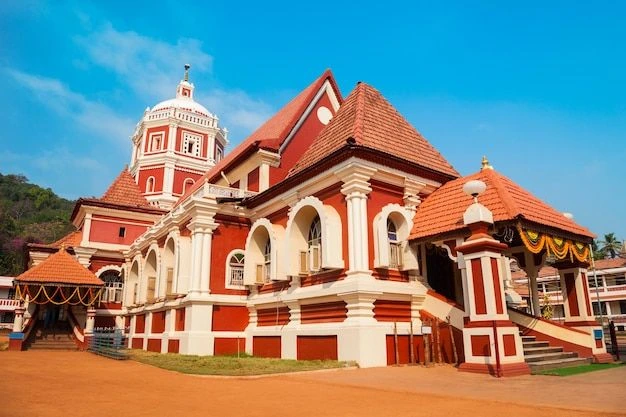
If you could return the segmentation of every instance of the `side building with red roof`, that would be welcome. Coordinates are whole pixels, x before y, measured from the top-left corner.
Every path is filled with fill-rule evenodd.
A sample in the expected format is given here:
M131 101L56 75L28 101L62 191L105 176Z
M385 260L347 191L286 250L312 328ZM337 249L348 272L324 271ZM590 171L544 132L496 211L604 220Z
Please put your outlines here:
M360 82L344 99L330 70L325 71L223 158L206 150L225 145L225 130L207 122L212 131L180 152L176 130L213 115L192 100L187 74L179 86L177 100L158 105L145 115L133 139L134 148L130 170L124 170L101 199L80 199L71 217L78 230L52 245L31 245L31 260L34 266L62 247L104 282L101 298L94 307L96 325L106 321L127 330L129 347L151 351L209 355L231 354L243 351L258 356L298 359L334 359L356 361L363 367L427 361L458 363L462 370L511 376L530 372L530 362L546 359L529 356L521 331L543 343L559 343L575 352L577 360L608 360L604 344L594 337L597 324L584 293L592 234L484 163L480 172L464 178L374 87ZM564 312L566 325L538 320L524 312L511 281L510 263L513 258L532 276L548 259L559 268L570 303ZM179 184L174 172L193 156L210 162L201 173ZM153 183L145 178L145 168L161 157L167 172ZM462 191L467 182L485 186L473 198ZM151 131L153 123L168 123L167 138Z

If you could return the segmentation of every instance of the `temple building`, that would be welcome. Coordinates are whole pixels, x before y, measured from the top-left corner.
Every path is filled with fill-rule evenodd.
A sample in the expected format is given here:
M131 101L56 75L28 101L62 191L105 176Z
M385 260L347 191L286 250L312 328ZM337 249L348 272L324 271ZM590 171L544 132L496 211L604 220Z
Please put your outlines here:
M587 274L592 233L521 188L484 161L477 172L464 178L374 87L359 82L345 98L328 69L229 153L224 153L228 131L219 125L217 117L195 101L187 69L174 98L147 109L132 136L132 160L101 198L79 198L71 218L77 230L53 245L30 245L30 269L15 279L21 306L17 309L11 347L20 350L46 338L41 326L66 320L67 333L84 346L97 327L113 327L126 330L129 348L210 356L245 352L258 356L297 359L333 359L355 361L364 368L425 360L425 346L432 345L432 359L458 363L460 370L505 375L528 374L532 367L610 361L589 297ZM510 276L512 260L528 274L533 299L538 298L537 273L548 259L559 276L564 301L563 320L558 322L524 312Z

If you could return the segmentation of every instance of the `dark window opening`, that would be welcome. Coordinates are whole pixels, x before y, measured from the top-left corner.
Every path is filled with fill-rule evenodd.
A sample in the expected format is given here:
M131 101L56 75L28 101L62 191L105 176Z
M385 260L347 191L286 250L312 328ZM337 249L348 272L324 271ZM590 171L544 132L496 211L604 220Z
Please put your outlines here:
M125 237L126 232L126 228L125 227L121 227L119 228L119 232L118 236L121 237Z

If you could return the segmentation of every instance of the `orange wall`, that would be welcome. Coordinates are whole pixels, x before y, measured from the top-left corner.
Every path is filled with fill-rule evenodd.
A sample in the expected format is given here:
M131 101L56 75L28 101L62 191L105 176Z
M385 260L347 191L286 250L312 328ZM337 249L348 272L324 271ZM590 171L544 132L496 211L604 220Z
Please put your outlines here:
M183 307L184 308L179 308L175 310L175 331L184 331L185 329L185 308Z
M147 346L147 351L153 352L160 353L161 349L161 339L148 339Z
M174 173L173 194L179 194L179 195L183 193L183 187L185 180L189 178L194 180L194 182L198 180L202 175L202 174L191 173L178 170L175 170Z
M288 307L284 306L284 307L275 308L257 309L257 326L280 326L285 325L289 322L290 316Z
M249 320L249 312L247 306L233 306L213 305L212 326L212 331L243 331L247 327Z
M160 153L161 152L165 152L167 150L168 142L169 127L167 126L155 127L147 129L146 136L146 140L144 148L144 152L147 153L149 152L150 138L151 133L163 133L163 139Z
M135 239L146 231L148 227L141 225L127 223L124 219L110 220L99 220L95 215L91 221L89 240L93 242L99 242L126 245L130 245ZM119 231L120 227L125 227L125 237L119 237Z
M258 167L248 173L248 190L253 191L259 191L259 169Z
M158 311L160 312L156 312L152 313L152 315L151 332L157 334L163 333L165 329L165 311Z
M301 307L301 324L314 323L343 322L347 317L347 309L345 301L337 301L337 302L303 305Z
M138 175L139 175L138 185L142 193L145 193L146 189L146 184L149 177L154 177L155 179L154 193L162 192L163 190L164 166L148 168L141 168Z
M145 314L141 314L136 316L135 327L135 333L144 333L145 331Z
M226 268L227 256L233 249L245 249L245 243L250 227L245 223L231 221L230 219L217 217L216 221L221 225L213 232L212 241L211 268L210 287L211 293L218 294L224 294L247 295L247 290L240 290L226 289Z

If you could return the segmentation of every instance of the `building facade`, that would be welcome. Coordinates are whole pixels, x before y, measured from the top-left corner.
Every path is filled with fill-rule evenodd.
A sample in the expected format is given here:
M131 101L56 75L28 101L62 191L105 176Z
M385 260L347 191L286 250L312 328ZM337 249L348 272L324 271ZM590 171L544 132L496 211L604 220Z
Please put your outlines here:
M528 373L520 330L573 345L581 356L599 361L608 360L603 343L594 339L595 323L582 287L588 261L586 246L594 235L526 192L484 162L481 171L464 178L375 88L360 82L344 99L330 70L325 72L228 154L224 154L227 131L218 126L218 118L193 100L193 87L186 72L174 98L147 110L132 137L132 161L100 199L80 199L71 217L78 230L55 244L30 246L33 267L60 249L73 255L78 263L103 283L99 303L85 305L84 336L100 325L127 329L130 347L158 352L212 355L245 352L259 356L299 359L334 359L356 361L364 367L424 360L425 339L432 343L439 360L460 363L463 370L508 375ZM558 268L566 274L567 296L577 304L565 313L567 328L545 321L538 328L506 304L515 297L509 265L513 257L530 269L542 264L546 253L555 252L546 242L560 242L557 249ZM17 279L24 286L34 278L46 280L40 271ZM465 183L484 185L471 196L463 192ZM29 307L16 333L29 327Z

